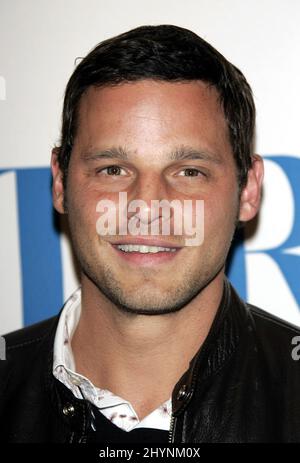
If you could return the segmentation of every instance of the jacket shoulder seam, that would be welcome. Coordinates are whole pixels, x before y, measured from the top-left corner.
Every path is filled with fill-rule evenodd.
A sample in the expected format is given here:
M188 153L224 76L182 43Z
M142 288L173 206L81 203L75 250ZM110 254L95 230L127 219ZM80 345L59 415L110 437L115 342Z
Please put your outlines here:
M40 337L26 341L16 344L7 346L7 350L9 350L21 347L35 343L40 341L45 337L43 336Z
M47 337L49 333L52 329L54 327L54 323L58 320L58 315L55 316L37 323L18 330L13 332L8 333L3 336L6 342L7 351L11 351L20 348L36 344L40 342Z
M300 332L300 327L298 327L289 322L279 318L274 315L256 307L251 305L252 304L247 304L250 310L250 312L265 320L268 320L281 327L294 331L294 332L299 334Z

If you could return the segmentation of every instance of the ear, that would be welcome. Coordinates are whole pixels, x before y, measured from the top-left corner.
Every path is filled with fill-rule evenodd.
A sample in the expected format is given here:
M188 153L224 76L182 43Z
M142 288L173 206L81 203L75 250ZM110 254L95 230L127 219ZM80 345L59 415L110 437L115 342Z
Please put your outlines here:
M261 156L256 154L252 156L252 165L248 172L247 182L242 191L240 199L239 220L243 222L246 222L254 218L258 211L260 204L261 196L262 184L264 173L264 169L263 160Z
M63 176L62 172L59 166L58 158L59 152L59 148L54 148L52 151L51 162L52 180L53 178L52 187L52 198L54 207L59 213L64 214L64 197Z

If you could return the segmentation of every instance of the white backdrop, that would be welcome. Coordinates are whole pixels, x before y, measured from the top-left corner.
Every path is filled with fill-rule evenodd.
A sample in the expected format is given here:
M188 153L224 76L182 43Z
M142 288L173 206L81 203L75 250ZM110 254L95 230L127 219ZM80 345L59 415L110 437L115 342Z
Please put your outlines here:
M0 333L21 327L26 321L24 315L25 299L31 298L34 306L35 293L24 296L29 272L22 259L30 253L30 227L25 230L20 224L26 214L24 210L33 213L37 205L34 198L20 208L23 172L29 168L41 168L49 166L51 147L58 141L60 120L64 88L74 68L74 58L85 56L90 49L104 39L143 24L174 24L189 28L207 40L243 71L253 89L257 110L257 136L256 151L266 157L266 181L262 211L256 233L243 247L243 272L236 265L235 276L245 280L245 292L247 300L296 324L300 324L300 292L298 283L300 272L300 141L299 130L300 92L300 0L167 0L109 0L0 0L0 172L0 190L1 232L0 249L1 292ZM71 262L69 244L60 236L62 297L67 297L77 285ZM42 318L52 311L58 311L59 307L45 310L41 307L36 319ZM47 301L47 290L39 289Z

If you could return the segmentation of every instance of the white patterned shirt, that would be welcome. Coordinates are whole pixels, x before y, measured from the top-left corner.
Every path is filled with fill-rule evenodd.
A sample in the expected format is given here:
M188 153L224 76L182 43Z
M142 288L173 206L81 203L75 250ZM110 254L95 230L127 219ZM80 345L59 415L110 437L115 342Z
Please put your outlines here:
M109 420L120 428L126 431L130 431L136 428L152 428L164 430L169 430L172 410L171 397L166 401L140 421L131 403L124 399L115 395L108 390L98 388L93 385L91 381L84 376L76 372L75 363L71 347L71 340L79 321L81 310L81 288L78 288L70 297L65 304L60 317L55 337L54 346L53 373L55 377L71 390L76 398L82 399L83 397L97 407Z

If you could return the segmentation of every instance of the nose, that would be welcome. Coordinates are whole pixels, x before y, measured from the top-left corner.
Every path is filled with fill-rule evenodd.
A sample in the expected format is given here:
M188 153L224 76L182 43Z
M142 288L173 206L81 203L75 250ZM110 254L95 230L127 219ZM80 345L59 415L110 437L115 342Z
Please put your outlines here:
M158 227L157 230L158 231L162 221L167 220L163 215L163 211L159 206L159 202L168 198L168 194L167 187L163 178L159 174L152 172L140 176L133 191L128 194L128 220L136 220L145 226Z

